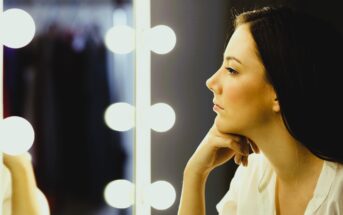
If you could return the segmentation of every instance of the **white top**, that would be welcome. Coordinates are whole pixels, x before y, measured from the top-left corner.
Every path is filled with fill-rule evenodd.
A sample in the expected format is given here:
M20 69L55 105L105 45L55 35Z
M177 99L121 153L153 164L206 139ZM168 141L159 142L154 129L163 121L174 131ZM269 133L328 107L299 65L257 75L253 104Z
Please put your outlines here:
M259 154L252 154L248 156L249 164L247 167L240 165L237 169L233 178L230 184L230 189L216 206L219 215L276 215L275 204L275 190L276 174L271 167L268 161L262 152ZM328 161L324 161L323 167L320 174L314 193L313 197L309 202L305 211L304 215L343 215L343 165L338 163Z
M9 171L2 161L2 154L0 151L0 204L0 215L10 215L11 213L11 197L12 189L11 176Z

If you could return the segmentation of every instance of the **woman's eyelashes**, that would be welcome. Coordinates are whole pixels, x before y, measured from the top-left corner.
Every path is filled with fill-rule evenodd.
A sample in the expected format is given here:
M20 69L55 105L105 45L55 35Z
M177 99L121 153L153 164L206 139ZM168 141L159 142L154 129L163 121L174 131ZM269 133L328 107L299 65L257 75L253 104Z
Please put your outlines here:
M238 74L238 72L234 69L230 67L227 67L225 68L229 73L234 74Z

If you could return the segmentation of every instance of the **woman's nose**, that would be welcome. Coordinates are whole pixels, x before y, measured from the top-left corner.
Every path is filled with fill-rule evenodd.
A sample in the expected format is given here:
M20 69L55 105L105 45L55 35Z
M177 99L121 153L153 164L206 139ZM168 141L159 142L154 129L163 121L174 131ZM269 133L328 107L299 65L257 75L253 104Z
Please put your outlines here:
M217 78L217 73L214 74L209 78L206 80L206 84L207 88L213 92L214 93L218 94L220 93L220 89L219 84L217 80L218 76Z

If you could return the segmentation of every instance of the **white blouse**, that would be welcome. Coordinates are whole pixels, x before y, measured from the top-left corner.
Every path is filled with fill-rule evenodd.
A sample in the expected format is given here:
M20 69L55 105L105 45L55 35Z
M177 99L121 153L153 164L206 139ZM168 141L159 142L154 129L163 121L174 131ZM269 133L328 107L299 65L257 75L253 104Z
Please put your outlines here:
M276 174L265 157L262 152L259 154L252 154L248 156L249 164L247 167L240 165L237 169L233 178L230 184L230 189L216 206L219 215L276 215L275 204L275 190ZM328 161L324 161L324 163L312 198L308 204L304 215L343 215L343 165L338 163Z

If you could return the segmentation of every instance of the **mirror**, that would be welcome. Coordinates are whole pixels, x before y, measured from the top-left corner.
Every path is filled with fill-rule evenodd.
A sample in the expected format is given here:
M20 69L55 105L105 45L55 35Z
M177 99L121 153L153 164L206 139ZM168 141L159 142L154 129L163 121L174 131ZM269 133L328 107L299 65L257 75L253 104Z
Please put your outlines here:
M34 38L27 46L16 49L4 47L4 90L5 99L4 116L20 116L28 120L34 128L35 134L34 143L30 150L38 186L48 199L51 214L95 214L99 215L114 214L132 214L131 209L117 209L109 205L104 196L105 189L110 182L120 179L132 180L133 130L122 132L111 129L111 122L105 122L105 113L112 104L119 102L133 103L133 54L118 55L113 53L105 42L106 35L113 26L121 24L132 26L132 3L128 1L46 1L42 0L22 1L4 0L4 11L13 8L19 8L30 14L34 21L36 29Z
M99 215L116 214L132 214L132 208L124 209L115 209L105 202L103 194L106 185L117 178L133 181L133 153L134 129L123 132L110 130L104 122L104 112L109 105L119 102L134 104L134 92L133 53L122 55L115 54L105 47L104 38L109 29L116 24L126 24L133 26L132 2L82 1L45 1L41 0L23 1L4 0L4 10L11 8L20 8L28 12L35 20L36 33L32 42L23 48L17 49L5 48L5 93L6 97L5 116L22 116L32 124L36 134L34 144L30 151L32 155L38 186L44 193L49 201L51 214L95 214ZM211 110L211 95L204 83L221 62L221 56L224 49L227 14L228 1L220 1L217 5L210 2L202 4L184 3L172 1L151 1L151 26L166 25L173 29L178 39L174 48L169 54L151 53L151 104L166 103L172 107L176 115L175 125L164 133L151 130L151 183L163 180L174 186L176 197L168 210L151 209L151 214L176 214L181 188L183 167L208 128L214 115ZM216 184L228 185L223 169L220 174L210 179L210 207L226 191ZM205 11L211 15L204 16Z

